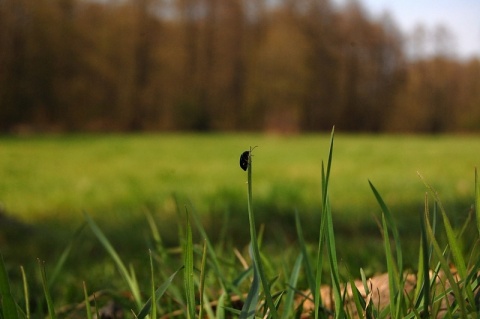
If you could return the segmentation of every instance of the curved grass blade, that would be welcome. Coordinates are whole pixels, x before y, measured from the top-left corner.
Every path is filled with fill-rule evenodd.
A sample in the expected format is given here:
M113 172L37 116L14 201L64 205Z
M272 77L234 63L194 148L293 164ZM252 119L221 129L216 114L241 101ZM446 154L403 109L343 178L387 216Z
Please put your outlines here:
M125 280L131 291L138 308L139 309L141 308L142 302L140 291L139 287L134 275L129 273L126 267L117 253L109 241L97 225L89 215L85 213L85 217L87 222L91 229L94 234L114 261L118 268L123 279Z
M5 266L2 254L0 254L0 296L1 296L0 300L2 308L3 317L7 319L13 318L11 319L17 319L18 315L17 306L12 295L11 296L10 284L7 272Z
M184 269L184 265L178 269L156 290L154 294L155 302L159 302L158 301L164 294L168 288L172 283L175 277L178 273L179 272ZM145 304L142 308L137 316L138 319L142 319L146 317L150 312L152 305L152 298L149 298Z
M53 284L60 273L68 257L69 256L75 242L79 237L86 225L86 223L83 223L75 232L72 238L62 253L53 270L50 276L49 275L48 287L50 288Z

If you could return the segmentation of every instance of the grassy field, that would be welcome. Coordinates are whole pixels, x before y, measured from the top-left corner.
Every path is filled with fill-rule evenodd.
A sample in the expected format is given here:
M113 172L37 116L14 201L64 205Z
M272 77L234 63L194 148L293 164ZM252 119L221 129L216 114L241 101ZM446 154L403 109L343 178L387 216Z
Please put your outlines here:
M0 201L3 221L0 226L0 250L9 264L23 263L28 267L37 256L53 264L71 240L76 239L74 253L69 256L69 272L62 273L62 280L73 284L60 292L64 298L81 291L78 278L89 278L95 282L93 289L101 289L115 284L115 267L91 233L85 231L79 236L72 234L84 221L84 211L95 220L125 259L148 268L148 248L154 240L145 214L151 214L158 225L160 233L167 246L176 247L183 226L185 210L195 210L206 228L210 238L222 246L232 246L244 249L250 240L247 210L247 175L239 166L239 155L251 146L256 146L253 159L253 206L258 218L257 225L265 224L265 248L276 254L282 250L281 260L295 252L295 237L294 212L298 210L307 240L317 241L321 207L321 163L328 158L329 135L280 136L266 135L207 135L161 134L155 135L85 135L18 138L0 137ZM461 227L467 218L474 201L474 169L480 160L480 138L472 136L394 136L336 135L329 193L340 259L348 267L362 267L371 273L385 270L384 250L378 225L380 208L368 184L368 179L374 184L392 211L404 242L406 261L418 256L419 217L423 211L426 188L417 171L437 190L456 228Z
M238 166L239 154L250 146L259 145L255 152L255 203L273 210L269 214L289 214L296 208L307 214L319 206L321 161L326 157L327 136L315 135L285 137L257 135L166 135L140 135L70 136L0 139L0 202L4 210L22 221L31 222L53 218L68 222L82 219L82 210L99 217L112 214L121 218L135 216L144 208L158 210L165 216L173 213L171 197L175 193L183 200L190 199L201 213L230 209L241 212L245 209L245 174ZM422 203L425 188L417 173L421 173L439 192L445 202L462 205L473 197L473 170L480 160L480 138L468 136L444 136L440 137L337 135L336 140L331 190L333 209L337 216L364 219L376 209L376 204L368 186L369 179L379 188L390 205L406 207Z

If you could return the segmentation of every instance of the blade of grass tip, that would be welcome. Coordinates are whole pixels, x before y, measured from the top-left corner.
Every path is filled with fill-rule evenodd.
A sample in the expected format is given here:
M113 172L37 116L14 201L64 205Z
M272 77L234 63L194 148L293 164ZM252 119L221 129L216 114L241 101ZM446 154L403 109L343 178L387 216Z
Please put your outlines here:
M369 179L369 184L372 191L386 218L387 224L391 228L394 241L397 258L397 269L400 276L403 276L403 256L402 252L400 236L395 222L391 213L380 194L375 187Z
M89 296L87 292L87 289L85 281L83 281L83 288L84 292L85 304L86 315L87 319L92 319L92 313L89 298Z
M456 235L452 227L448 217L441 201L437 192L433 188L432 186L428 184L424 178L419 174L424 183L429 190L432 194L439 207L447 237L447 241L449 246L451 250L453 259L460 278L465 279L467 275L466 263L463 257L460 246L457 239ZM467 288L466 293L470 304L474 304L474 298L472 293ZM449 268L447 272L450 272ZM443 269L446 271L448 269Z
M365 319L366 309L366 305L365 300L364 300L355 284L355 283L352 277L351 276L349 281L352 292L352 295L357 312L359 318L363 319L364 317Z
M200 272L199 296L200 307L199 314L199 318L203 318L204 302L204 298L205 280L206 274L205 269L206 271L207 244L205 239L204 242L202 254L202 258Z
M257 238L255 222L255 218L252 205L253 198L252 193L252 152L253 148L250 147L247 172L248 177L247 182L248 192L247 196L248 204L249 226L250 230L252 252L253 250L252 258L259 275L263 288L267 305L271 312L271 316L275 319L279 318L278 316L274 302L272 298L268 281L264 271L259 250L259 244Z
M0 301L1 307L2 305L3 318L8 319L14 319L18 318L17 306L11 293L10 284L3 258L3 256L0 252L0 297L1 295Z
M447 279L450 284L451 284L451 288L454 294L456 302L457 302L460 309L460 314L462 314L462 318L465 318L466 314L466 305L459 286L454 279L452 274L450 270L449 264L445 258L444 259L444 254L440 248L439 244L435 238L428 218L425 218L425 224L428 238L432 244L436 255Z
M307 247L305 241L298 211L295 209L295 222L297 234L302 255L303 255L303 261L305 269L308 285L314 297L316 292L315 285L315 279L313 275L312 266L308 257Z
M225 301L227 300L228 294L224 291L219 298L217 303L216 316L215 318L218 319L225 319Z
M186 295L187 311L187 317L191 319L195 319L195 305L194 276L193 245L192 232L190 224L188 210L186 210L186 234L183 252L184 254L184 286Z
M174 279L179 272L184 269L184 266L182 266L173 273L154 293L154 299L156 303L161 298L172 283ZM140 319L142 319L146 317L150 312L152 305L152 298L150 298L145 304L142 308L139 313L136 317Z
M25 303L25 315L26 319L30 319L31 315L30 308L30 300L28 284L27 278L24 267L22 266L20 266L22 278L24 295Z
M480 184L478 178L478 172L476 167L475 170L475 208L477 225L477 229L480 236Z
M298 255L296 260L290 276L288 284L290 288L287 293L284 306L284 310L281 318L284 319L291 318L294 311L294 299L296 291L296 287L303 259L303 255L302 253Z
M111 257L113 259L119 270L120 274L127 284L132 293L132 294L139 310L141 308L142 302L140 290L136 281L131 275L124 264L119 256L107 238L89 215L84 213L87 223L94 234Z
M327 204L329 185L330 174L333 155L334 139L334 131L335 127L333 125L331 133L329 147L328 158L326 170L323 161L321 167L322 193L322 213L320 226L319 233L318 248L316 262L316 269L315 286L313 291L315 291L314 295L314 302L315 306L314 315L315 319L322 318L326 315L323 311L320 315L319 311L321 306L321 299L319 291L321 286L323 265L323 253L324 241L326 236L327 214Z
M159 231L154 219L152 215L149 211L145 211L145 215L150 228L150 232L152 236L155 246L156 251L160 256L160 260L164 261L168 260L168 254L165 249L163 245L163 242Z
M53 301L51 295L49 291L47 277L46 279L46 274L44 262L43 262L39 259L38 258L38 262L40 269L42 281L42 284L47 305L49 316L50 319L55 319L56 317Z

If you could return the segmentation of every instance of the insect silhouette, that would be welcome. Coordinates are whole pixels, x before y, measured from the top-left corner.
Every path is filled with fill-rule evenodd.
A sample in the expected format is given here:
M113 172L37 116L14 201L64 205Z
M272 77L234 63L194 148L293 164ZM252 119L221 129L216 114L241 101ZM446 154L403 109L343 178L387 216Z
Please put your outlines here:
M240 159L240 167L245 171L247 170L249 162L250 151L245 151L241 154Z

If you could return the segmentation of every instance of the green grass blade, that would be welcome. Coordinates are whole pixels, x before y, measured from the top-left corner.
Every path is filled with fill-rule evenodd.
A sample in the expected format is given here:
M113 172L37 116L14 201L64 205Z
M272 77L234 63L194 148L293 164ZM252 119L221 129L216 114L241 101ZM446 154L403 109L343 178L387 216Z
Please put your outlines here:
M143 302L142 301L140 291L138 284L134 277L129 273L125 265L109 241L91 217L86 213L85 216L87 223L94 234L111 257L114 261L118 268L121 276L126 282L128 286L131 291L137 306L139 310Z
M47 278L46 277L45 265L42 261L38 260L39 265L41 274L42 282L45 298L47 302L47 306L50 319L56 319L56 316L54 307L53 300L49 291Z
M74 235L62 253L53 270L51 276L49 276L48 287L50 288L53 284L58 276L61 272L64 265L73 247L73 245L78 238L85 227L85 223L76 231L75 231Z
M11 293L10 284L7 272L5 266L2 254L0 252L0 300L2 308L3 318L8 319L14 319L18 318L17 306Z
M216 319L225 319L225 303L227 299L228 295L225 291L221 294L221 295L218 300L216 312Z
M204 242L202 253L202 258L200 272L199 296L200 307L199 314L199 318L203 318L204 302L205 296L204 292L205 288L206 266L207 254L207 244L205 239Z
M22 266L20 266L22 277L23 287L25 302L25 315L26 319L30 319L31 315L30 308L30 296L29 291L27 278L24 267Z
M152 302L151 305L151 309L150 314L151 312L151 318L157 318L157 304L155 296L155 279L153 261L152 253L153 252L149 251L150 263L150 267L151 287L151 298L149 298L155 302Z
M371 181L369 180L369 184L372 191L377 201L380 206L385 217L388 225L391 229L395 245L395 248L397 256L397 272L401 277L403 273L403 257L400 236L396 224L390 211L385 203L383 199Z
M255 317L256 309L258 302L260 290L260 286L259 273L257 268L255 264L253 266L253 280L250 287L247 297L241 311L239 319L250 319Z
M327 207L329 183L332 159L333 158L334 136L334 126L331 133L328 157L327 166L326 171L323 161L322 162L321 181L322 179L322 210L321 221L319 229L319 234L317 255L315 267L316 267L315 286L313 291L317 292L313 295L315 308L314 311L314 319L327 317L323 310L320 314L321 304L322 302L320 293L318 293L322 280L324 244L326 235L327 215Z
M184 254L184 286L186 295L187 311L187 318L191 319L195 319L195 298L194 275L194 266L192 232L190 224L188 211L187 209L186 216L186 234L183 252Z
M344 318L345 315L344 310L344 300L342 297L342 290L340 284L340 278L337 259L336 254L336 248L334 234L332 216L330 206L328 198L326 202L327 207L326 212L327 226L327 230L326 234L327 238L327 252L329 257L330 269L331 277L333 286L332 289L334 298L335 306L335 318Z
M382 214L382 226L384 242L384 249L386 257L387 267L388 274L389 288L390 308L392 312L393 318L396 318L394 310L396 305L395 300L395 296L398 290L398 284L397 280L398 276L394 261L393 255L391 251L389 233L387 224L385 214Z
M312 269L312 266L308 257L307 245L306 245L305 241L298 211L295 211L295 221L296 229L300 247L301 252L303 256L303 262L305 269L307 281L311 292L314 297L316 292L315 289L315 280Z
M296 289L295 290L300 272L303 259L303 253L298 255L296 260L290 276L288 284L290 288L287 293L284 305L284 309L281 318L283 319L292 318L294 311L294 300Z
M157 302L161 298L172 283L174 279L179 272L184 269L184 265L178 269L156 290L154 294L155 302ZM142 308L137 316L138 319L142 319L146 317L150 312L152 305L152 298L149 298L148 300Z
M264 271L259 249L259 244L257 238L256 228L255 223L255 217L252 204L253 200L252 189L252 148L250 148L248 163L248 167L247 171L248 179L247 185L248 191L247 197L248 201L248 207L249 225L251 238L252 256L253 262L260 278L263 288L267 307L271 310L271 315L274 319L278 318L277 312L270 290L270 286L268 280Z
M83 283L84 296L85 300L85 304L86 318L88 319L92 319L92 314L89 297L87 290L87 289L85 281Z

